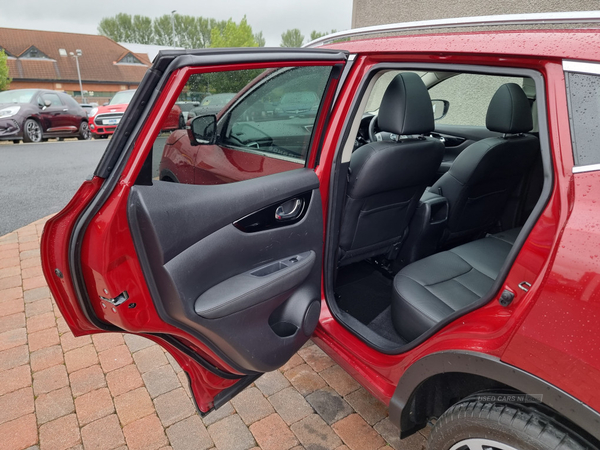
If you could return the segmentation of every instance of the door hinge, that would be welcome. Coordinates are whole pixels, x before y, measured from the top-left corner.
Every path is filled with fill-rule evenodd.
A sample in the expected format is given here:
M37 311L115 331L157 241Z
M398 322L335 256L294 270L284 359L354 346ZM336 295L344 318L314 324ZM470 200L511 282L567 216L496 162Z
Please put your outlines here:
M99 296L100 299L104 301L108 302L115 306L118 306L125 302L125 301L129 299L129 295L128 295L127 291L124 291L116 297L114 298L108 298L101 296Z

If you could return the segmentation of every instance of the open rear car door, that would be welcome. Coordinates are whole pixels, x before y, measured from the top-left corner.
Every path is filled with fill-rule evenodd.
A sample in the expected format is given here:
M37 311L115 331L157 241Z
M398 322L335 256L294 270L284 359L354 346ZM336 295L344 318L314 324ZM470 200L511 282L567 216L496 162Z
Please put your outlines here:
M42 240L43 271L61 312L75 335L112 331L139 334L161 344L187 373L199 411L205 413L224 403L265 372L280 368L312 334L320 314L323 235L323 207L315 170L320 142L347 56L345 52L297 49L220 49L188 52L174 51L160 53L138 89L92 179L84 183L68 206L47 223ZM214 171L210 183L183 184L158 180L154 171L166 138L159 131L176 101L201 89L214 93L226 72L228 77L222 91L237 89L240 93L211 121L209 115L168 136L169 141L185 142L189 149L213 149L241 174L239 179L221 177L216 185ZM275 158L280 169L258 170ZM296 86L296 95L285 95L286 86ZM277 106L283 97L288 109ZM207 169L207 162L193 167ZM199 122L205 125L197 134ZM290 112L291 97L295 104Z

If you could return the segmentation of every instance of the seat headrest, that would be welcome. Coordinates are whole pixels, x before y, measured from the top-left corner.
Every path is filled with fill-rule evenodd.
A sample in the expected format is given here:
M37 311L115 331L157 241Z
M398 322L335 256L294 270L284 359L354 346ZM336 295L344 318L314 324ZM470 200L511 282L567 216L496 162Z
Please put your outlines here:
M400 135L425 134L434 130L434 116L430 96L424 83L416 73L406 72L398 75L391 81L383 96L378 115L378 126L380 130Z
M533 128L533 123L530 103L526 95L521 87L514 83L508 83L499 87L490 102L486 117L486 127L491 131L513 134L527 132Z

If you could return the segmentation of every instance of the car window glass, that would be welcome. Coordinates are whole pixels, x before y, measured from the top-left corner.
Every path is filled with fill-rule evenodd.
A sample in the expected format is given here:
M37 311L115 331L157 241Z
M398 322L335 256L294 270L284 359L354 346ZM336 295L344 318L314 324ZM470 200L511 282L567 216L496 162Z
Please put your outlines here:
M600 148L598 144L600 133L598 125L600 118L600 76L587 74L568 73L567 80L569 107L569 113L571 125L571 133L575 165L581 165L600 164Z
M515 83L523 87L523 78L463 73L444 80L429 89L431 99L445 100L449 101L449 108L446 116L436 122L440 124L471 126L485 126L488 106L497 89L505 83Z
M62 103L58 95L53 93L43 93L42 96L44 102L49 101L51 102L51 106L62 106Z
M265 154L285 156L304 162L312 134L312 130L322 95L330 71L329 67L300 67L280 69L270 72L266 72L257 87L239 100L231 109L222 122L226 127L220 134L223 144L237 149L252 150L261 149Z
M76 108L80 106L78 102L71 97L70 96L65 94L62 97L64 101L69 107Z
M110 101L109 105L124 104L129 104L135 93L134 89L129 91L125 91L117 92L114 96Z
M22 90L11 90L0 92L0 104L5 103L29 103L36 92L36 90L28 89L24 89Z
M247 179L304 167L312 141L315 122L331 72L331 66L306 66L250 70L226 71L191 75L177 100L176 106L186 102L196 104L185 116L179 106L176 113L172 112L160 128L164 131L155 143L154 153L160 159L159 178L174 181L199 184L219 184ZM193 130L208 134L196 140Z

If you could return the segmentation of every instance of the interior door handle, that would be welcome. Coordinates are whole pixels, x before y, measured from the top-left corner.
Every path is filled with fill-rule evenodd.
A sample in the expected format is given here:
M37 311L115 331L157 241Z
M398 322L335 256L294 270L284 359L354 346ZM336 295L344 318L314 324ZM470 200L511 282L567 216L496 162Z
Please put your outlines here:
M276 220L280 221L284 221L293 219L299 216L303 209L304 204L304 200L299 198L295 198L285 202L276 209L275 216Z

